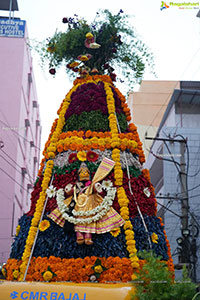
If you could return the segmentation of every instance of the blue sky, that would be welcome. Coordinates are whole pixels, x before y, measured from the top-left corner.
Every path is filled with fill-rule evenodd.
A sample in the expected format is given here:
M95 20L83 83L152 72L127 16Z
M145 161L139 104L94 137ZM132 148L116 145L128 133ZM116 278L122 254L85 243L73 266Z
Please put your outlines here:
M177 7L170 7L160 11L161 1L157 0L137 0L109 1L105 0L97 1L82 1L78 0L74 1L58 0L18 0L19 12L15 12L15 16L27 21L29 38L32 39L43 40L53 34L57 28L64 31L65 26L62 22L62 17L69 17L76 14L91 21L95 15L97 10L106 8L116 13L121 9L126 13L132 16L130 22L137 30L142 39L150 48L154 54L155 62L155 70L157 74L157 80L199 80L200 76L200 18L195 17L199 9L180 9ZM61 102L73 84L68 78L64 70L60 70L55 78L48 74L48 69L44 73L38 65L38 57L33 52L33 62L38 98L40 104L41 116L43 130L41 147L43 148L48 136L52 122L57 117L56 112ZM149 80L155 80L154 76L146 72L144 79Z

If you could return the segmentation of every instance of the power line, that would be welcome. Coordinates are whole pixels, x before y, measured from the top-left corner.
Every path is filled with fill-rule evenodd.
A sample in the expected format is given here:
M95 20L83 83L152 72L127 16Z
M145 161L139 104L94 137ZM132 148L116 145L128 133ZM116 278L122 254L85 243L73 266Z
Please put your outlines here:
M17 184L23 189L27 192L29 191L26 189L19 183L10 175L4 170L0 167L0 170L4 173Z
M16 168L14 167L16 166L14 166L5 158L0 154L1 159L2 158L12 167L20 174L22 173ZM31 183L33 184L32 180ZM29 178L30 180L30 177ZM33 178L32 177L32 179L33 179Z
M10 127L10 131L15 134L16 134L23 139L29 143L32 141L30 141L26 138L18 133L18 132L11 128L9 124L6 123L0 119L0 123L1 122L5 125ZM40 152L41 150L41 148L39 147L34 144L33 143L33 147L39 150Z
M15 165L19 167L21 170L22 167L18 164L17 163L17 162L12 159L13 158L9 156L4 150L0 149L11 161L15 163ZM29 173L27 169L27 173L29 177L29 178L31 182L33 180L34 182L34 179Z
M166 207L166 206L162 204L157 201L157 204L161 206L173 214L180 218L182 217L170 209Z

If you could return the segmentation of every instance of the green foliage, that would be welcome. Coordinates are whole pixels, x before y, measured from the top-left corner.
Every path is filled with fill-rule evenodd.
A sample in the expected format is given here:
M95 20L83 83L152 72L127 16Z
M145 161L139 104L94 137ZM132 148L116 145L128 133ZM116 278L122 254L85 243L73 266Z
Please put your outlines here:
M71 131L76 130L81 130L88 131L86 130L97 131L108 131L110 130L109 125L108 116L103 114L100 110L95 110L97 111L83 112L79 115L74 114L70 116L67 120L65 125L63 128L63 132ZM128 125L127 124L126 118L124 114L117 114L118 121L122 132L126 131Z
M188 277L185 270L183 273L183 280L176 283L173 283L172 277L165 263L165 262L160 261L160 258L155 256L153 252L144 251L139 254L142 258L146 260L146 262L143 267L137 275L137 279L133 281L134 286L136 286L136 293L132 296L132 300L154 300L158 299L167 300L192 300L192 298L196 292L196 286Z
M129 169L130 175L137 178L138 177L141 175L141 171L134 166L129 166Z
M97 12L94 21L90 24L85 20L80 18L76 15L72 18L66 18L66 26L67 28L65 32L56 32L53 36L42 43L38 43L33 46L34 49L40 53L41 58L43 65L48 62L50 68L59 67L62 63L69 64L76 60L79 55L89 54L93 55L91 59L82 64L90 71L94 68L98 69L99 74L112 73L115 68L120 71L124 79L128 81L129 87L132 83L139 82L142 78L147 64L153 71L153 55L145 44L137 35L135 28L130 25L129 20L130 16L124 14L122 10L114 16L109 10L105 9L105 10ZM89 32L91 32L95 38L95 42L101 45L101 48L95 49L87 48L84 43L86 38L85 35ZM72 70L67 68L66 70L70 76L73 74Z

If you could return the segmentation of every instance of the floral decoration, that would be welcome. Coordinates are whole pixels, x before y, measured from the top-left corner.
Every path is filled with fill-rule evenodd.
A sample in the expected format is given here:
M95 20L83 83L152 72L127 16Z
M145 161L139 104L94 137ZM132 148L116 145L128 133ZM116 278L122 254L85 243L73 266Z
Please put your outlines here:
M22 257L22 263L20 266L20 270L21 274L20 275L19 280L23 280L23 276L26 270L31 251L33 245L41 215L43 210L44 203L46 198L46 191L48 187L51 177L52 173L53 165L54 164L52 160L48 160L44 174L43 180L41 185L42 189L41 193L36 205L36 209L32 220L25 247Z
M93 69L96 68L99 74L107 73L115 81L116 75L114 72L115 68L119 68L123 70L122 75L124 80L127 80L130 87L136 82L142 79L147 64L153 71L153 57L147 46L141 41L137 35L135 28L128 23L128 16L121 9L118 14L113 15L108 9L97 12L93 22L90 24L85 20L75 15L72 17L64 17L62 20L66 26L66 32L56 32L52 37L35 45L34 49L39 52L41 56L42 64L49 63L49 71L53 76L56 72L56 69L64 62L67 66L66 70L72 77L74 73L79 73L81 77L87 74L92 74ZM77 60L82 63L79 65L76 64Z
M39 229L40 231L44 231L48 229L50 226L50 222L48 220L45 220L41 221L39 225Z
M158 236L154 231L151 236L151 238L152 242L157 244L158 242Z
M71 153L69 156L68 161L70 164L75 162L76 160L77 162L78 156L77 158L77 153Z
M88 161L93 162L95 162L98 158L98 154L96 152L92 151L88 151L86 156Z
M51 271L47 271L42 274L42 275L44 279L44 281L47 281L48 282L49 280L50 282L53 276L52 272Z
M116 237L120 234L121 230L120 228L121 227L117 228L114 230L113 230L110 232L112 236Z
M95 276L97 281L101 283L122 281L123 282L130 281L133 273L130 260L127 258L111 257L107 258L103 257L87 256L83 259L79 258L74 259L74 258L69 259L51 256L49 258L45 257L32 257L26 280L29 281L47 281L51 282L58 281L70 281L78 283L90 281L91 274ZM14 280L13 267L16 271L18 275L20 262L15 259L9 259L6 265L7 276L7 280Z
M87 156L85 151L79 151L77 154L77 158L81 161L86 161L87 160Z
M55 120L43 153L44 155L31 197L31 210L19 220L20 231L16 235L9 260L5 268L6 275L8 280L23 280L31 250L38 230L37 241L28 271L26 280L35 281L67 281L80 282L95 281L102 282L131 281L143 262L138 255L138 251L148 248L146 233L137 209L136 200L142 213L153 243L152 247L154 252L167 262L169 268L173 273L173 263L170 252L170 247L166 237L162 221L156 217L156 203L154 189L150 181L149 171L141 168L144 161L144 155L136 127L133 123L127 124L130 120L130 111L123 95L114 87L111 77L103 75L85 75L74 81L74 85L63 101L58 111L59 118ZM104 156L115 161L114 169L110 173L101 183L95 185L96 191L103 194L103 202L97 207L87 212L74 210L68 214L68 208L64 202L66 195L77 182L79 169L82 161L86 163L92 178ZM58 207L64 218L71 223L88 224L102 218L112 206L119 213L125 222L123 227L101 235L93 235L94 244L90 247L77 245L75 232L65 233L63 229L48 218L48 213ZM86 42L89 50L95 40L93 34L87 30ZM98 130L91 126L92 122L86 123L91 116L99 116ZM89 62L93 59L88 52L79 57L80 61ZM80 68L82 63L74 61L70 62L69 69ZM40 221L46 197L48 198L42 222ZM54 53L56 45L51 44L49 52ZM76 131L73 127L77 120L81 120ZM50 184L53 171L54 177ZM102 116L107 121L104 123ZM85 55L89 60L84 59ZM130 184L133 191L130 191ZM72 130L68 130L71 125ZM104 124L101 130L99 128Z
M16 234L14 235L18 236L20 231L21 227L20 225L17 225L16 230Z
M71 216L67 213L68 209L67 205L64 202L65 198L63 189L59 189L57 192L56 200L57 200L58 207L64 219L65 219L71 223L76 224L90 224L90 223L95 221L95 222L102 218L109 210L112 205L114 198L115 198L116 188L111 188L107 190L107 193L103 200L101 204L95 208L85 212L86 211L79 211L73 210L72 212L73 216ZM84 218L77 218L78 216L82 217L86 217Z
M93 271L94 269L94 274L97 279L100 277L101 273L105 271L106 270L108 269L104 266L103 266L101 261L98 257L97 260L96 260L94 265L92 267Z
M51 187L50 185L46 191L47 196L50 198L55 197L56 193L55 189L56 191L56 188L51 185Z

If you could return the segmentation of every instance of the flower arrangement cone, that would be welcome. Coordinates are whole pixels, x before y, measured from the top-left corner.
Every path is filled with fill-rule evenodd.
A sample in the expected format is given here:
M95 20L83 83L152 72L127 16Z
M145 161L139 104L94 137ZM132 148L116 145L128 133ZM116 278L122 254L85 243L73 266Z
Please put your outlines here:
M97 69L91 69L81 66L79 70L79 77L75 80L71 89L65 97L58 111L58 117L54 122L43 152L43 157L31 197L31 206L29 211L20 218L14 242L11 249L10 257L3 269L7 280L56 282L65 281L80 283L85 282L111 283L116 282L128 282L133 279L144 262L138 255L138 251L145 250L153 250L168 266L173 273L173 264L169 245L161 218L156 216L156 201L148 170L142 168L145 160L141 142L136 127L131 121L130 111L125 98L112 81L116 79L112 74L100 74ZM95 42L93 34L89 32L86 36L85 48L92 45L92 51L99 51L101 45ZM88 61L91 55L85 54L77 58L83 62ZM76 71L80 63L74 62L68 66ZM52 51L60 48L55 45Z
M130 111L127 106L125 98L114 85L110 77L106 75L87 76L76 79L72 88L66 96L58 111L58 118L54 123L43 153L44 154L36 183L31 196L31 209L19 220L18 233L12 246L10 257L5 267L8 280L23 280L27 268L26 281L67 281L82 282L95 281L102 282L131 281L132 277L140 267L140 260L136 254L140 250L152 248L158 256L167 262L169 268L173 268L169 244L167 240L161 219L156 216L156 201L148 170L141 167L145 160L136 126L130 122ZM101 167L109 167L107 171L93 182L95 175ZM108 165L102 165L106 158ZM82 203L82 195L87 195ZM92 189L89 197L86 192ZM81 171L86 173L82 179ZM69 208L74 204L73 209Z

